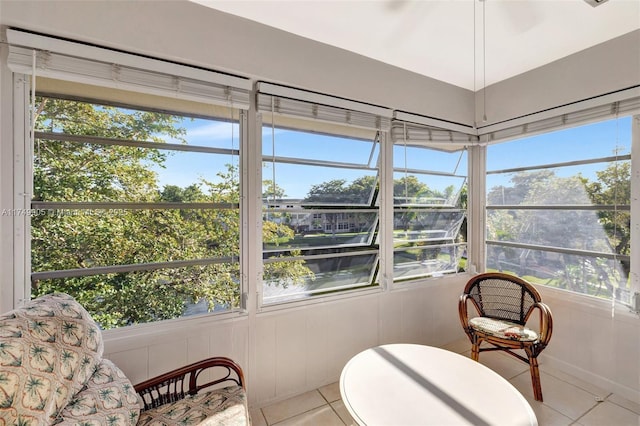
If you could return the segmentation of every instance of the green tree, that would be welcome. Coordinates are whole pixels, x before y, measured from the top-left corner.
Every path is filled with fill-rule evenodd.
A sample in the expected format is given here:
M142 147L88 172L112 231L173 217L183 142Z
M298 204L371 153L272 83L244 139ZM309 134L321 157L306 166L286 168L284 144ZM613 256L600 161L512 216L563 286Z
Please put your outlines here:
M403 205L410 204L418 204L426 202L426 198L430 197L432 192L427 185L419 181L416 176L410 175L394 180L394 204L399 204ZM396 214L396 219L400 221L403 230L407 232L412 221L414 221L417 216L417 211L410 209L403 210Z
M540 182L544 182L556 176L552 170L541 170L530 172L519 172L510 177L511 186L506 186L500 185L492 188L487 195L487 203L493 205L517 205L523 203L533 185Z
M371 195L376 188L376 176L363 176L353 180L350 184L344 179L333 179L316 185L312 185L303 201L307 203L333 205L337 204L350 205L369 205Z
M419 181L417 177L413 175L409 175L394 180L394 198L396 199L395 204L427 204L431 198L441 195L431 190L427 185Z
M371 198L372 194L377 188L377 178L374 176L364 176L354 179L344 190L344 194L351 199L351 203L358 205L368 205L372 202Z
M350 204L351 201L346 193L347 192L346 181L345 179L334 179L320 184L312 185L308 192L308 193L304 200L305 203L324 204L329 204L327 205L342 203Z
M294 231L285 225L289 225L291 217L288 213L275 210L278 201L281 201L286 195L284 188L280 187L272 180L263 180L262 187L262 198L266 208L266 219L263 224L263 241L274 246L278 246L282 243L294 237Z
M460 241L465 242L467 241L467 226L468 222L466 213L468 205L468 186L465 182L460 191L459 196L457 200L457 207L465 211L464 219L461 225L459 239Z
M271 200L284 198L286 194L284 189L276 184L273 180L268 179L263 181L262 186L262 193L263 199Z
M596 172L598 180L594 182L585 182L585 187L593 205L629 205L631 198L631 165L630 160L618 163L612 163L603 170ZM627 210L603 210L598 212L599 219L608 236L610 244L617 254L630 255L631 223L631 213ZM625 276L629 276L630 270L630 261L622 259L621 264L624 270Z

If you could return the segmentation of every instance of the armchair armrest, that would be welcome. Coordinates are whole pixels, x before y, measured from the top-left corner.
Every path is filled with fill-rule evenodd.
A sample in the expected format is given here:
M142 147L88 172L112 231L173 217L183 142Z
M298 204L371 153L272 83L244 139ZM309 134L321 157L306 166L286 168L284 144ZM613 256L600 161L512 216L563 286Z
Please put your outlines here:
M532 307L532 309L538 309L540 316L540 341L544 348L546 347L551 338L553 327L553 321L551 312L549 307L545 303L541 302L536 302Z
M189 395L195 395L201 390L225 382L230 382L245 388L244 376L241 367L232 360L225 357L212 357L168 372L140 383L134 386L135 391L141 396L144 404L143 411L180 400ZM198 385L198 377L206 370L216 370L215 379Z
M459 317L462 324L463 329L466 331L470 329L468 311L467 312L468 307L467 306L470 300L475 309L479 315L481 311L476 302L470 295L466 294L462 294L459 299L458 307L459 309Z

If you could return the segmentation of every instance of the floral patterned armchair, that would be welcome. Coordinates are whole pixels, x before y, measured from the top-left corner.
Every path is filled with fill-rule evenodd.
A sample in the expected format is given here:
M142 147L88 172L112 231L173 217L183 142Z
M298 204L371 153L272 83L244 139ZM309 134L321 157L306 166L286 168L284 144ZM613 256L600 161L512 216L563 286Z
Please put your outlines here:
M250 423L241 368L228 358L220 357L202 361L148 380L134 387L117 366L103 357L103 342L100 330L85 309L68 294L51 294L30 301L23 306L0 316L0 425L14 424L24 426L57 425L187 425L192 424L209 425L245 425ZM223 373L222 377L214 375L213 370Z

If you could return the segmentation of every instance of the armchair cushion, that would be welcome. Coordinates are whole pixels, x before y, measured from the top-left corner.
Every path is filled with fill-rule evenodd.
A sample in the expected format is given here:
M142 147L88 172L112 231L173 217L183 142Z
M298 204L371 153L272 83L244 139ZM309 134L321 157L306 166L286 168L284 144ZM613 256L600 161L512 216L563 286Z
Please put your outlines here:
M61 411L88 382L102 357L103 345L99 328L83 307L70 296L62 294L44 296L29 302L24 306L0 316L0 372L2 376L0 383L0 424L40 425L53 423Z
M208 426L206 425L243 426L249 424L249 417L247 409L246 395L243 387L236 385L188 396L181 400L144 411L140 416L139 425L144 426L165 426L177 424L186 426L191 425Z
M62 411L59 417L62 425L116 425L136 425L140 411L140 404L139 397L132 384L115 364L107 359L102 359L96 371L88 382L87 386L72 398L69 404Z
M526 342L532 342L538 340L539 337L537 332L531 329L512 322L484 317L474 317L469 320L470 326L474 329L492 336L501 338L521 341Z

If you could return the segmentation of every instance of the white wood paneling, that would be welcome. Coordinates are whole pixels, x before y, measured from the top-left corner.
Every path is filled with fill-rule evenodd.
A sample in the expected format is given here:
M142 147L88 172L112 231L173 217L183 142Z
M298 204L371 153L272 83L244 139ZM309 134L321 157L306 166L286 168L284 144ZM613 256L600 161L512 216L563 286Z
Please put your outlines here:
M129 350L111 353L106 350L105 351L104 357L114 362L123 372L133 384L139 383L151 377L148 371L149 367L149 359L148 355L149 351L149 347L142 347Z
M277 396L276 389L276 358L277 354L276 337L276 327L277 319L275 315L257 318L255 325L255 348L250 348L252 356L254 360L255 370L249 373L254 378L250 385L253 386L249 396L254 401L274 400Z
M555 368L631 400L640 400L640 364L638 360L640 356L640 323L636 315L629 312L628 308L617 305L612 316L611 302L539 286L545 302L551 307L554 319L553 334L549 346L542 352L541 361Z
M400 337L402 334L402 318L403 306L402 304L404 291L395 291L388 294L383 298L378 298L378 310L384 314L380 316L379 325L380 329L379 334L379 344L404 343Z
M306 310L297 310L293 312L284 312L277 320L276 324L275 361L276 359L275 367L276 393L287 393L292 389L304 389L306 384L306 370L307 366L306 353L306 349L308 337L306 333ZM261 353L260 348L256 348L257 353Z
M174 338L165 342L152 345L148 350L149 365L148 370L151 377L157 376L180 366L188 364L187 347L187 339L183 336L174 336Z
M253 325L246 319L199 325L190 329L187 334L178 330L145 339L131 335L129 343L118 338L117 344L111 345L107 336L105 353L136 383L168 369L209 356L225 355L234 359L244 368L248 381L249 399L251 406L263 406L337 381L344 365L352 356L369 347L389 343L408 342L442 346L464 339L457 313L457 299L467 278L463 275L440 280L430 280L417 287L344 299L258 314ZM614 318L607 302L592 304L565 297L564 292L541 287L544 299L550 306L554 315L554 336L540 359L548 365L632 400L640 396L638 380L640 373L637 360L640 353L640 327L636 318L618 307ZM256 335L255 346L250 347L248 336L252 326ZM110 351L112 345L120 350Z
M308 310L305 318L306 322L305 340L306 340L305 356L306 366L306 380L305 384L312 385L315 383L327 383L332 379L329 375L328 362L326 355L326 351L328 346L330 330L326 327L327 321L327 307L321 307L318 309Z

